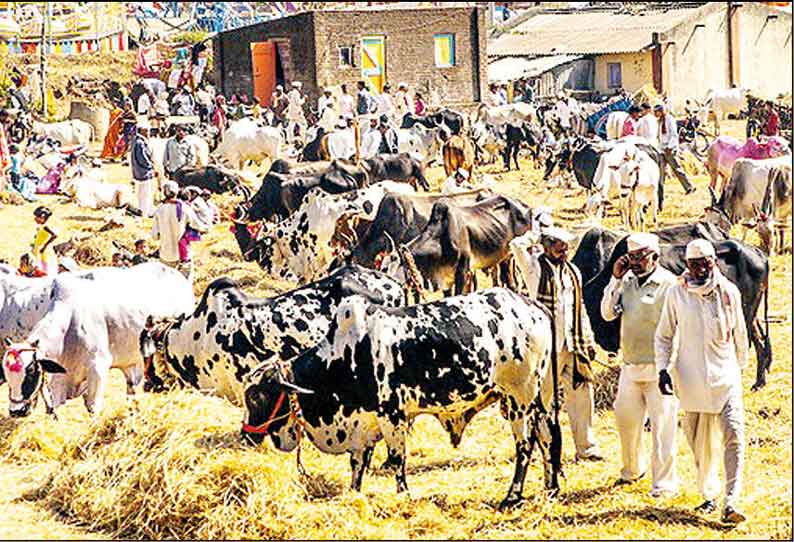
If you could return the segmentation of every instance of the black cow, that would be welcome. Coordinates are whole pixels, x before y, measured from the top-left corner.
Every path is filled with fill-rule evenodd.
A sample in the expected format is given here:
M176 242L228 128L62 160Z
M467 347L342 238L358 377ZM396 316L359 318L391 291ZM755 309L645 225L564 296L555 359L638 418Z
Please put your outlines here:
M509 124L506 125L505 135L506 145L503 156L505 167L508 171L511 169L511 157L513 160L517 169L520 169L518 158L519 153L522 143L526 143L534 161L538 161L540 154L540 144L542 136L538 128L528 123L524 123L521 127Z
M377 255L394 249L393 242L397 245L404 244L415 238L427 225L433 206L442 198L457 205L471 205L481 198L483 193L479 192L456 194L446 196L424 195L407 195L392 193L386 195L381 202L374 219L364 234L359 237L348 258L349 262L368 267L374 267ZM337 261L332 268L341 265L341 261Z
M407 129L412 127L416 124L421 124L430 129L441 126L446 126L449 130L451 135L460 135L463 128L463 117L460 113L447 109L443 109L435 113L424 116L419 116L412 113L406 113L403 117L400 128Z
M421 161L411 157L408 153L401 154L384 154L363 160L360 166L367 172L369 183L374 183L386 180L402 182L409 182L416 188L417 182L424 190L429 191L430 187L424 175L424 167Z
M240 176L232 171L221 167L211 165L206 167L196 168L182 168L174 173L173 180L181 187L194 186L218 194L224 193L228 191L242 195L246 201L251 198L251 191Z
M750 339L756 351L758 363L754 391L766 384L766 374L771 366L772 352L768 329L763 329L757 319L758 313L762 300L764 301L764 319L767 320L769 267L768 258L758 249L731 239L719 241L712 241L717 255L718 265L723 274L736 285L741 294L743 310ZM604 230L592 230L586 235L592 235L586 244L581 243L573 260L575 264L597 256L588 254L589 247L598 246L598 256L602 256L614 240L618 239L604 267L584 285L584 300L597 342L604 349L613 352L619 350L620 332L620 319L606 323L600 315L600 303L606 286L610 279L614 262L627 252L627 242L623 236ZM660 264L675 274L681 274L685 269L685 247L690 239L682 240L675 244L662 244ZM596 240L600 235L602 239Z
M416 238L398 249L399 261L402 268L404 282L418 291L423 286L417 282L423 279L433 290L442 290L446 293L463 294L471 284L469 280L477 269L488 269L499 265L501 277L509 277L509 244L512 239L527 232L531 226L531 210L521 203L502 195L498 195L469 206L460 207L443 198L433 205L427 226ZM395 261L387 271L392 276L399 276Z
M301 160L309 162L316 162L322 160L321 151L321 143L323 138L326 134L325 130L321 127L318 127L316 136L313 140L306 144L301 153Z

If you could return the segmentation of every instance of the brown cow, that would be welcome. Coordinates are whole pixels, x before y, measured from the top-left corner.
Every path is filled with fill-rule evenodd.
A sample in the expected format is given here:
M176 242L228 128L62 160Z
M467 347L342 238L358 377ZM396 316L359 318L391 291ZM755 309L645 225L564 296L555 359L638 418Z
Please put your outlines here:
M445 172L447 176L452 174L459 169L464 169L471 175L473 172L475 157L474 146L468 137L460 135L453 135L445 142L442 150Z

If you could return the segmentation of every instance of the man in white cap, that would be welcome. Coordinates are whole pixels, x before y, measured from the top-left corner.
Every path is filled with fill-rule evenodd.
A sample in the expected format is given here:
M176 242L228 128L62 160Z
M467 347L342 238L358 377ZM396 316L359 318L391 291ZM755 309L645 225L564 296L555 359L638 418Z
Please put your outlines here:
M335 101L330 87L325 87L323 90L323 94L319 97L317 110L319 116L323 117L322 116L327 108L335 109Z
M379 95L377 100L378 106L377 112L379 116L386 116L391 120L395 112L395 107L393 98L390 92L391 86L388 83L383 86L383 92Z
M558 371L575 444L577 460L603 460L595 440L592 427L594 412L591 362L595 357L595 343L588 316L583 303L582 283L579 270L567 261L569 246L574 237L562 228L551 226L542 229L540 237L542 252L533 247L538 232L530 232L510 242L510 249L524 284L523 290L529 298L536 299L550 310L555 326L555 341L558 354Z
M369 125L367 129L363 134L361 139L360 156L361 159L367 159L375 157L378 153L382 139L382 135L379 129L379 125L378 118L374 115L361 117L360 120L363 121L369 116Z
M144 217L151 217L154 211L154 179L160 175L154 168L153 156L148 138L150 127L148 120L143 120L138 123L130 154L130 162L138 203L138 207Z
M307 127L307 122L304 115L303 106L305 99L301 92L302 83L295 80L292 84L292 88L287 95L288 104L286 114L288 123L287 132L287 141L290 142L294 141L295 136L295 128L298 127L298 138L302 138L306 131Z
M409 101L408 90L408 85L402 81L398 86L398 90L395 94L394 103L395 101L395 111L398 119L402 119L406 113L411 112L411 102Z
M466 192L474 189L474 187L468 184L468 181L470 176L468 171L462 168L459 168L448 177L442 184L441 190L442 194L452 194Z
M571 112L566 99L564 92L559 91L557 95L558 100L555 105L555 110L561 129L566 133L571 129Z
M175 181L167 181L163 183L164 200L156 210L153 217L152 236L155 240L159 240L159 258L161 262L180 271L192 282L193 270L192 262L188 254L186 260L180 257L179 243L185 233L188 226L199 232L206 232L208 227L199 220L189 203L178 200L179 187Z
M726 486L722 520L729 523L738 523L746 519L736 506L741 490L744 455L744 412L742 394L741 371L748 359L748 340L739 291L717 268L714 247L709 241L700 239L688 243L685 254L687 269L676 284L669 289L655 336L655 356L661 394L671 395L674 390L685 413L684 430L694 455L699 489L705 500L696 510L709 513L716 509L715 500L721 490L718 470L719 444L718 427L722 434L722 449ZM677 357L673 361L674 339L678 334Z
M600 308L603 320L612 321L622 316L620 334L623 360L614 407L618 431L621 441L622 461L621 482L632 482L641 478L647 470L647 458L642 455L642 434L646 415L650 420L652 436L651 468L652 472L651 497L668 497L677 493L678 483L675 462L678 401L675 397L662 395L659 389L655 363L654 336L668 289L676 283L676 276L659 265L660 250L658 236L648 233L634 233L627 238L628 252L614 263L611 280L605 289Z
M353 118L355 115L355 101L353 96L348 92L348 88L346 84L342 84L340 87L341 92L340 101L340 116L344 118Z

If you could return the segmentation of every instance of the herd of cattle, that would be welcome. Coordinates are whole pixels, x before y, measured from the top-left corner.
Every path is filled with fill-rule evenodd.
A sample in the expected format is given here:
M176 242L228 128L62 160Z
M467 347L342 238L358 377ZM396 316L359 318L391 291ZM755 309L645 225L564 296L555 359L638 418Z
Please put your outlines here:
M67 399L82 396L89 411L98 414L110 367L123 370L130 394L143 379L147 391L159 391L173 384L208 390L246 408L243 435L256 444L269 435L277 449L288 451L298 446L303 432L322 452L351 454L352 486L359 490L376 442L384 439L399 491L405 490L405 437L414 417L423 414L435 415L457 447L472 416L497 401L516 439L515 474L503 505L519 502L531 453L536 445L544 459L546 488L557 490L562 437L553 416L550 365L555 357L550 314L541 306L518 293L508 245L516 237L535 234L551 221L550 212L482 187L455 193L430 193L424 169L441 149L448 175L472 157L462 116L445 109L434 116L405 121L445 135L435 154L401 153L352 162L342 159L293 163L279 158L282 134L247 120L234 122L218 148L240 164L263 155L275 159L253 195L231 169L210 165L181 175L182 183L198 183L219 193L237 187L243 198L230 222L244 260L257 262L269 277L294 281L300 287L272 298L251 298L228 278L218 278L205 289L197 305L187 279L157 262L126 269L99 269L35 279L16 276L13 269L0 266L0 335L6 343L1 379L8 384L11 416L27 416L41 396L50 414ZM709 171L728 171L726 186L698 222L655 230L662 242L661 265L677 274L684 270L684 245L694 238L713 242L722 272L738 286L758 361L755 389L762 387L773 358L766 315L770 269L766 253L729 236L730 225L750 217L768 227L788 220L791 210L791 156L768 160L789 150L775 139L748 146L720 137L709 150ZM573 139L546 161L546 179L556 169L566 170L603 205L613 188L631 204L626 226L644 228L641 210L661 206L660 160L655 146L637 138L605 142L579 138ZM581 271L586 308L599 346L610 353L618 351L620 322L604 322L598 307L615 260L627 252L625 234L596 227L578 233L572 261ZM482 110L477 121L488 133L509 134L529 142L533 112L509 107L498 111ZM476 271L490 272L494 288L478 289ZM440 300L428 301L431 292L443 292Z

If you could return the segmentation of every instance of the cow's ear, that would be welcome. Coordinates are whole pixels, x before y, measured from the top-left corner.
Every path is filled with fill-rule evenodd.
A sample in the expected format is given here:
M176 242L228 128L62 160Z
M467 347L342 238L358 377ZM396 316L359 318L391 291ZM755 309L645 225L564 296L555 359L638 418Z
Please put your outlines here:
M315 393L314 391L301 387L289 382L285 381L280 381L279 385L285 392L289 393L293 393L309 395Z
M340 292L342 297L346 297L354 295L359 295L364 297L372 303L383 304L384 300L383 296L378 292L374 292L359 282L348 277L342 277L339 281Z
M38 361L44 372L51 373L66 373L66 369L54 361L47 359L39 359Z

